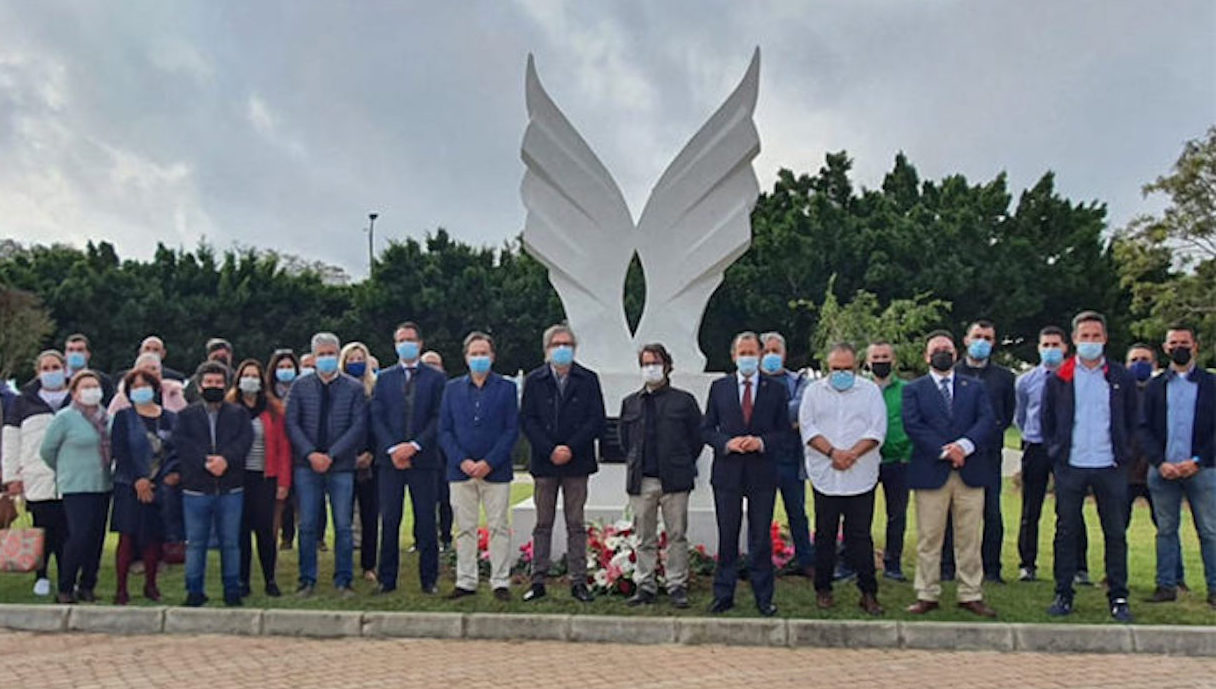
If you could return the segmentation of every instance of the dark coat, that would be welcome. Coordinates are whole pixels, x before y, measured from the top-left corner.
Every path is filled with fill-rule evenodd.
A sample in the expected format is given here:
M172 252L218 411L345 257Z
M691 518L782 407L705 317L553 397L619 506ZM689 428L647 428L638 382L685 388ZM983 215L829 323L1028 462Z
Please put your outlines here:
M1070 457L1075 418L1075 393L1074 386L1075 368L1078 364L1075 356L1065 361L1054 374L1048 377L1044 390L1042 417L1043 436L1050 457L1057 463L1068 464ZM1133 458L1133 440L1139 416L1138 404L1135 380L1122 365L1108 360L1104 365L1104 374L1109 387L1111 441L1116 463L1120 465L1128 464Z
M595 441L603 435L606 421L603 397L598 375L574 362L567 376L564 392L559 395L558 382L549 365L544 365L530 372L525 379L520 414L521 427L531 446L530 471L535 477L587 476L598 470ZM569 462L558 467L551 462L552 451L559 445L566 445L571 449L573 457Z
M989 396L982 381L957 374L953 376L952 404L950 410L931 373L904 385L902 400L902 415L905 431L914 446L908 472L909 488L935 490L945 485L952 469L951 463L941 458L942 447L965 437L976 447L960 470L960 476L967 486L984 487L990 484L992 476L991 455L984 450L998 440L995 436L996 426Z
M353 472L358 454L367 449L367 401L363 384L345 373L339 373L329 384L330 404L328 418L326 454L334 461L328 472ZM307 457L318 450L321 406L322 386L326 385L318 373L297 379L293 384L287 399L286 416L287 433L292 445L295 467L311 467Z
M1155 377L1148 383L1144 396L1143 412L1140 422L1140 444L1147 456L1148 461L1154 466L1159 466L1164 460L1168 437L1168 401L1167 388L1170 378L1175 375L1172 371ZM1199 458L1199 464L1204 467L1216 466L1216 403L1216 376L1196 365L1186 378L1198 385L1192 436L1192 456Z
M230 492L243 486L246 459L253 440L253 432L249 414L235 404L221 403L216 423L215 443L211 438L210 423L205 403L200 402L189 406L180 412L172 435L180 469L182 490L213 495ZM217 477L205 469L206 457L213 454L222 455L228 463L224 473Z
M399 365L380 371L370 403L370 421L376 443L377 459L381 469L394 468L388 456L389 448L403 442L416 442L421 449L414 456L410 465L415 468L439 470L445 466L439 441L438 430L442 399L446 382L445 375L424 364L419 364L416 368L412 384L414 400L411 420L407 427L406 375L403 367Z
M657 417L655 429L658 447L659 477L664 494L692 491L697 471L697 461L704 445L701 433L702 414L692 394L666 385L652 393ZM629 495L640 495L643 476L644 444L646 423L644 390L629 394L622 402L618 427L619 443L626 456L627 471L626 490Z
M744 423L736 373L732 373L711 385L702 426L702 439L713 448L715 453L710 482L716 488L727 490L741 490L745 493L775 489L777 481L777 457L788 450L787 445L792 439L788 406L789 393L785 384L758 373L754 377L757 382L750 423ZM763 452L741 454L727 452L726 445L731 438L748 435L760 437L764 446Z

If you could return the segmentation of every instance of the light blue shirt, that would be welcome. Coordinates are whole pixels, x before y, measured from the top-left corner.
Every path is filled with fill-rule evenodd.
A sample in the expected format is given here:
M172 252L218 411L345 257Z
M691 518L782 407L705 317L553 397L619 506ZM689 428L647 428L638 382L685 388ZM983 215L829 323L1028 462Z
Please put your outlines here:
M1198 389L1198 384L1188 379L1190 372L1182 376L1171 368L1167 373L1167 437L1165 461L1173 463L1187 461L1193 458L1192 444L1194 428L1194 421Z
M1015 388L1016 404L1014 422L1021 432L1024 441L1039 444L1043 442L1041 418L1043 396L1046 380L1054 372L1040 364L1017 379Z
M1105 360L1091 370L1078 362L1074 370L1075 413L1069 462L1071 466L1082 468L1107 468L1115 465L1110 429L1111 425L1110 390L1105 375Z

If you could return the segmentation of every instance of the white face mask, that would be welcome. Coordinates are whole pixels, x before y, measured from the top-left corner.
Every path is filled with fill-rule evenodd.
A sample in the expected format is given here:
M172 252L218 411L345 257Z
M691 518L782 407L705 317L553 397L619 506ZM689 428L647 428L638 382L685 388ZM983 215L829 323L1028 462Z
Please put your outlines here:
M79 402L86 406L96 406L101 402L103 395L102 390L98 387L84 388L79 390L78 395Z
M650 364L641 366L641 372L643 380L646 384L652 385L656 385L662 382L665 378L664 367L658 364Z
M241 391L248 393L257 393L261 388L261 380L256 377L241 377L238 384Z

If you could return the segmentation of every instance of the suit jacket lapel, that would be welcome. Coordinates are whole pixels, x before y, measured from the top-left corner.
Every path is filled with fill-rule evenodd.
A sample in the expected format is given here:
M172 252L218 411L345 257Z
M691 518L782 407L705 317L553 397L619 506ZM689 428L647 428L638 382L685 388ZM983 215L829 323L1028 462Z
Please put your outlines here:
M737 374L732 372L728 379L730 383L727 388L729 395L729 403L731 411L739 421L740 425L745 429L749 426L745 421L743 416L739 388L739 383ZM754 410L754 397L753 399L753 412Z

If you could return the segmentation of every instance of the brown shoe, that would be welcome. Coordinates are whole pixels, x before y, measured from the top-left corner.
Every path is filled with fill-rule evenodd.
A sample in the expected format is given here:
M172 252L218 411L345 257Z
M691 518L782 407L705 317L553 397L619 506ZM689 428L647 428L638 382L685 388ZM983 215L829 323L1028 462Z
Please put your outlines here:
M959 602L958 607L973 613L979 616L987 618L994 618L998 616L996 610L989 606L982 600Z
M868 614L872 616L880 616L884 614L884 610L877 600L875 595L871 594L862 594L859 603L859 607Z
M918 599L915 603L906 608L906 612L915 615L923 615L939 608L939 603L935 601L922 600Z
M816 601L818 609L830 609L834 607L834 598L831 591L818 591L816 594Z

